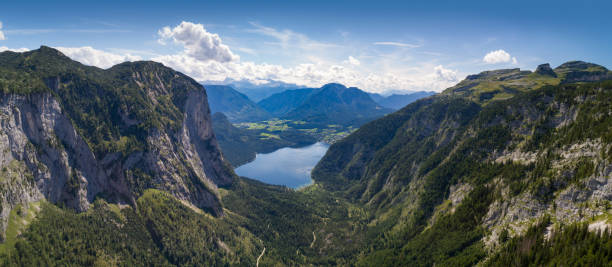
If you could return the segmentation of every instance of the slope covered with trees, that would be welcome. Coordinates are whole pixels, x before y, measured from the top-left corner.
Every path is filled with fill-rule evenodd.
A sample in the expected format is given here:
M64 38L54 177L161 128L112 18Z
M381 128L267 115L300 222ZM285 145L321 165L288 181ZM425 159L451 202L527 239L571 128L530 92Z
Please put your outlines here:
M346 266L435 266L507 265L516 266L557 264L610 265L610 223L612 189L612 85L608 69L586 62L569 62L554 69L542 65L535 73L516 69L489 71L474 75L438 95L416 101L398 111L363 125L355 132L332 145L313 172L315 184L297 191L235 176L219 151L203 87L187 77L153 62L124 63L106 70L80 65L52 49L46 48L26 53L0 52L0 87L3 91L2 100L0 195L4 238L0 250L3 265L175 266L224 265L262 265L295 266L313 265ZM330 85L328 94L342 100L343 106L361 110L379 110L353 89ZM221 126L236 134L222 138L242 138L242 134L220 115ZM300 113L310 118L318 117L305 111Z
M510 229L510 235L521 236L529 222L550 214L558 221L571 223L609 214L609 198L612 194L608 189L609 150L612 146L609 134L612 127L609 110L612 99L612 82L591 82L607 76L600 73L603 67L574 62L555 69L556 77L517 70L500 70L473 75L437 96L418 101L397 112L363 126L352 135L334 144L312 173L316 181L354 203L362 203L368 213L369 235L375 240L358 263L365 266L380 265L471 265L486 259L489 251L496 248L502 229Z

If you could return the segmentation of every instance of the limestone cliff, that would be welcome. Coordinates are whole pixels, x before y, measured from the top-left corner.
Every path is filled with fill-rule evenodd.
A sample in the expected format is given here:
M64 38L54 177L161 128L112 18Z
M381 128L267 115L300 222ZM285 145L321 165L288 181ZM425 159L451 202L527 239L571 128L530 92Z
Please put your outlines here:
M5 229L8 216L12 207L43 199L81 211L86 211L94 199L99 197L111 202L135 205L135 201L146 188L156 188L169 192L179 199L187 201L216 215L223 214L217 187L231 184L234 173L223 159L212 131L210 114L205 89L189 77L153 62L124 63L106 70L85 66L69 59L54 49L42 46L40 49L24 53L0 52L0 170L0 226Z

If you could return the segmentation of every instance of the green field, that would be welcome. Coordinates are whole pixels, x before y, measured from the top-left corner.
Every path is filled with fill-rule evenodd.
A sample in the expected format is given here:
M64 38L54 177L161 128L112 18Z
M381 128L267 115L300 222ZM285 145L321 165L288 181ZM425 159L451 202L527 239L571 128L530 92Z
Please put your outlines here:
M255 131L263 139L273 138L280 139L279 134L281 132L285 132L296 131L307 135L313 137L317 140L331 144L343 138L356 130L356 128L352 126L348 126L348 127L336 124L322 125L316 125L308 123L304 121L296 121L284 119L273 119L257 122L250 122L238 123L233 126L239 127L238 128Z

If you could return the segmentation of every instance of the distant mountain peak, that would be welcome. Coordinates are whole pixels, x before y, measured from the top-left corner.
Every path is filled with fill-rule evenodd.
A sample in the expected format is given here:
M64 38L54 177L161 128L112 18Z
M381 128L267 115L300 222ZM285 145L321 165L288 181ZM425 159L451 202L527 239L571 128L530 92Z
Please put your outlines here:
M589 82L608 80L612 79L612 73L606 68L600 65L595 64L582 61L570 61L561 65L554 69L555 73L557 73L562 79L561 83Z
M555 85L567 83L603 81L612 79L612 72L608 71L605 67L595 64L582 61L570 61L561 65L554 69L551 69L550 64L543 64L539 65L535 72L519 70L519 68L484 71L478 74L470 75L456 85L445 90L443 93L466 97L471 99L479 103L484 103L494 100L499 100L511 98L518 92L536 89L546 85Z
M496 70L484 71L478 74L470 75L466 76L466 80L482 80L495 79L500 80L515 79L523 77L530 73L530 71L521 71L520 68L514 68L512 69L500 69Z
M205 85L208 97L210 108L212 113L221 112L225 114L230 121L238 122L251 121L258 121L268 119L271 115L252 101L245 95L239 92L231 86L223 85Z
M327 89L331 88L338 89L346 89L348 88L344 85L339 83L328 83L321 87L321 89Z
M550 66L549 62L538 66L535 72L541 75L556 77L557 77L557 75Z
M558 70L570 69L575 70L585 70L591 68L600 68L603 70L607 70L607 68L603 67L603 66L587 62L581 61L569 61L567 62L562 64L556 68L555 67L556 72Z

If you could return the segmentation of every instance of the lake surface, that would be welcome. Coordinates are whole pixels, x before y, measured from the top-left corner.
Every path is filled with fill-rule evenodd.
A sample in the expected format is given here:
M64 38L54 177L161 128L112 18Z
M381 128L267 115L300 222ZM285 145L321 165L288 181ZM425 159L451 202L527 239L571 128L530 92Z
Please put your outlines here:
M297 188L311 184L312 180L310 174L311 170L324 155L328 149L330 145L320 142L309 146L298 148L282 148L271 153L263 154L257 154L254 161L238 167L234 171L239 175L255 179L269 184L282 185L293 188Z

